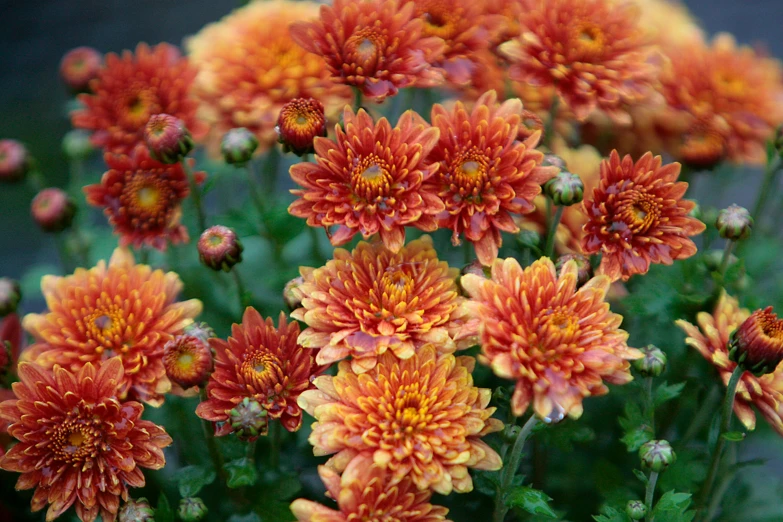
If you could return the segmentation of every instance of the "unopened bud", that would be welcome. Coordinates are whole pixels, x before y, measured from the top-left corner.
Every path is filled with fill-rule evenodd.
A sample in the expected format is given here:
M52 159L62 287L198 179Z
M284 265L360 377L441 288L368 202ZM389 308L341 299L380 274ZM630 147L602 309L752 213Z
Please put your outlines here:
M648 468L655 472L659 473L667 469L669 465L673 464L676 460L676 455L667 440L652 440L643 444L639 451L639 456L644 467Z
M0 142L0 181L11 182L18 181L24 178L30 169L31 165L31 159L27 150L23 144L18 141L10 139L2 139Z
M543 131L545 126L543 119L534 112L523 108L521 115L520 123L518 128L517 139L521 141L524 141L538 131Z
M243 127L241 128L235 128L230 130L223 136L221 144L221 150L225 163L241 166L250 161L259 144L259 140L251 131Z
M783 359L783 321L773 311L772 306L754 311L730 336L728 346L730 359L757 376L772 373Z
M31 204L31 213L33 218L43 231L48 232L60 232L70 227L73 221L77 208L75 203L63 190L56 188L48 188L42 190L36 195Z
M154 522L154 511L145 497L137 500L132 500L132 499L125 503L118 513L119 522Z
M197 323L193 323L185 327L184 332L185 335L192 336L196 337L202 340L203 342L208 343L210 339L216 337L214 329L209 326L206 322L199 322Z
M751 233L754 221L749 211L742 207L733 204L728 207L720 211L716 220L715 225L718 230L721 237L733 241L738 241L747 238Z
M243 440L253 440L259 436L264 435L268 432L268 422L266 410L253 398L245 397L242 401L235 406L229 413L229 417L228 421L237 437Z
M91 155L94 150L89 133L81 129L74 129L65 134L62 143L62 148L63 152L68 159L74 161L85 160Z
M203 519L207 515L208 510L202 499L198 497L188 497L180 500L178 512L179 518L184 522L197 522Z
M549 153L551 154L545 154L542 162L542 166L550 166L555 167L561 170L566 169L566 163L564 159L559 156Z
M640 500L632 500L627 503L626 508L626 513L628 517L635 521L643 519L647 513L647 508L645 504Z
M556 269L558 277L562 270L562 269L568 261L575 261L578 270L577 277L577 287L580 287L587 283L593 276L593 270L589 258L581 254L573 253L568 253L558 257L556 263Z
M546 195L551 198L554 204L560 206L569 206L582 202L584 191L584 186L581 178L577 175L562 169L557 175L545 183L543 188Z
M167 377L184 389L203 384L207 379L212 370L213 364L212 350L207 342L198 337L190 335L180 335L165 344L163 359Z
M0 280L0 318L14 312L15 312L21 299L21 292L19 284L10 278L2 277Z
M193 149L194 143L190 133L182 120L168 114L157 114L150 117L144 129L144 140L149 150L151 157L163 163L170 164L177 163Z
M203 232L198 242L197 247L201 262L216 271L222 270L228 272L236 264L241 262L243 247L236 234L232 229L220 225L216 225L209 228Z
M304 282L304 278L300 276L289 281L285 286L283 292L283 298L286 305L290 311L292 311L300 307L303 297L298 289Z
M78 47L66 53L63 57L60 63L60 76L63 81L73 93L85 92L89 91L89 82L98 76L102 66L103 57L100 52L90 47Z
M299 156L312 152L314 139L318 137L327 136L325 112L323 104L318 100L311 98L298 98L290 101L283 106L279 115L276 128L278 140L283 146L284 152L291 152Z
M516 236L517 240L521 246L529 248L540 248L542 239L540 233L534 230L528 229L522 229Z
M644 354L644 357L633 361L633 365L642 376L647 377L656 377L661 375L666 368L667 358L666 354L659 348L651 344L639 350Z

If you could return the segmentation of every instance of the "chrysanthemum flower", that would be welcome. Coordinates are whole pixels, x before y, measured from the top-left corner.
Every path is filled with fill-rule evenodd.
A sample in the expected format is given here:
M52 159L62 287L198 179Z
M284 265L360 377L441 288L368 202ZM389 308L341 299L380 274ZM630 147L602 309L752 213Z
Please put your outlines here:
M162 449L173 441L163 428L140 418L144 407L136 402L120 402L116 396L117 390L127 378L123 373L123 364L118 356L96 367L87 362L76 374L56 365L53 372L47 371L35 364L23 363L19 369L20 382L12 385L18 400L9 400L0 404L0 418L10 422L9 433L19 441L0 460L0 469L22 473L17 482L17 489L35 489L31 504L33 512L50 504L45 520L52 521L74 504L79 520L92 522L100 515L104 521L115 521L121 499L128 500L128 487L142 487L146 483L141 468L160 469L166 464Z
M207 385L208 400L199 404L195 412L200 418L219 423L215 435L222 436L231 432L231 425L227 422L230 411L246 397L255 399L266 411L270 419L278 419L287 430L292 432L298 430L302 422L302 412L296 401L300 394L311 387L311 378L323 370L316 364L314 351L305 349L296 342L300 332L297 322L286 323L285 314L281 312L276 329L270 317L264 320L254 308L248 307L244 313L241 324L233 324L231 337L226 341L219 339L209 339L216 353L215 368Z
M102 207L115 231L120 237L120 246L133 245L138 248L145 244L160 250L166 250L168 242L176 243L187 242L189 238L186 227L181 224L181 203L190 193L188 178L181 164L165 164L151 158L145 146L139 146L128 156L107 153L104 158L110 170L105 172L100 183L83 187L88 203L98 207ZM204 180L204 172L196 173L197 182Z
M291 509L298 522L351 522L361 520L399 522L449 522L445 517L449 509L430 504L431 492L418 489L408 477L393 486L389 486L389 472L377 465L360 458L353 460L341 475L326 466L318 466L318 472L327 490L327 494L337 502L337 510L303 499L295 500L291 505Z
M138 399L156 406L163 402L162 394L170 389L163 362L164 344L182 332L202 310L202 303L195 299L177 303L176 298L184 286L176 273L154 270L146 265L136 265L132 255L127 249L115 249L108 266L103 260L89 270L78 268L74 274L62 277L49 275L43 277L41 285L49 310L41 314L29 314L23 318L23 327L34 336L36 343L23 352L22 357L50 369L56 364L75 372L87 363L98 363L119 355L126 371L114 394L120 399Z
M330 71L336 81L359 88L367 96L381 102L385 97L396 94L399 88L410 87L429 87L437 85L443 81L443 70L432 65L443 59L446 48L443 39L424 36L424 22L413 14L416 3L402 0L335 0L333 6L321 5L319 19L311 22L301 22L291 25L291 35L298 44L308 51L324 58Z
M557 94L579 121L583 121L596 111L601 111L617 123L630 124L627 107L646 102L653 94L657 81L658 67L653 58L655 50L639 21L639 9L632 5L611 0L525 0L519 17L520 37L500 45L500 51L512 61L510 73L513 80L539 87L554 87Z
M213 367L213 355L207 339L187 334L178 336L164 345L164 366L166 370L166 374L170 381L185 389L200 385L205 382Z
M284 150L292 152L300 156L313 152L313 141L315 137L323 137L327 135L325 112L324 106L320 101L310 98L297 98L287 103L282 107L278 119L276 129L278 140L283 146Z
M705 34L703 30L694 19L687 7L679 0L631 0L641 11L640 17L645 28L651 30L653 41L663 49L665 54L670 47L694 44L699 44L704 41Z
M532 212L535 208L532 202L541 191L541 185L557 173L557 169L540 166L544 155L535 149L540 137L540 132L523 142L516 141L523 107L517 98L498 104L496 93L491 91L479 97L471 112L459 101L450 112L437 103L432 110L432 123L440 132L440 140L430 155L430 160L440 164L437 174L424 184L426 189L439 195L446 209L437 215L439 227L453 230L452 242L458 246L461 233L474 245L479 261L488 266L497 256L502 231L516 233L519 229L511 216Z
M371 461L390 471L390 485L399 483L407 477L420 489L431 489L442 494L472 491L473 484L467 469L498 470L502 465L499 455L480 439L485 435L503 428L502 422L491 417L496 408L488 406L492 390L474 387L471 374L476 363L473 357L438 353L433 345L426 345L409 359L400 360L391 353L382 354L374 371L360 374L353 373L348 362L341 362L337 376L321 376L314 381L318 390L307 391L300 396L299 405L317 419L309 440L314 447L314 455L334 455L327 464L340 473L355 458Z
M377 232L386 246L396 253L404 243L406 225L411 225L426 231L433 231L438 227L434 215L444 210L444 205L436 194L426 189L423 183L438 171L438 164L426 160L438 140L439 130L431 127L414 111L405 111L394 129L384 117L376 122L362 109L356 114L347 106L343 117L344 127L337 126L335 140L318 137L314 142L316 163L304 162L293 165L290 170L291 178L303 188L292 190L299 198L290 205L289 211L292 215L307 219L307 224L314 227L323 226L330 235L331 244L338 246L346 243L358 232L366 239ZM328 228L333 226L338 227L332 234Z
M102 67L103 55L95 49L90 47L82 46L73 49L67 52L61 60L59 69L61 79L72 92L76 93L88 91L90 82L98 76Z
M482 353L479 358L482 363L489 365L498 376L517 381L512 400L512 410L515 416L523 415L532 401L535 414L545 420L558 421L566 415L576 419L583 413L583 398L605 394L609 391L604 383L624 384L632 380L629 360L642 357L641 352L626 345L628 334L619 328L623 317L611 312L605 298L610 282L606 276L594 277L577 290L578 268L575 261L566 262L558 277L554 265L548 258L542 258L523 270L514 258L496 260L493 264L491 280L468 273L461 278L462 287L471 298L465 306L472 315L482 318L479 334Z
M464 298L459 296L456 281L459 271L438 260L430 238L425 236L408 244L395 254L379 243L360 242L352 252L336 248L333 260L318 269L305 268L299 269L305 281L292 291L302 298L302 307L293 311L291 317L309 324L298 339L304 347L320 349L316 360L321 364L329 364L351 356L353 371L360 373L374 368L378 357L387 351L402 359L410 358L423 344L432 343L441 351L450 352L471 346L473 340L466 337L467 317L459 310Z
M341 110L352 94L347 87L334 83L323 58L307 52L294 42L289 31L290 23L317 19L319 5L314 2L282 0L251 2L217 22L209 25L185 42L190 59L199 72L194 83L194 93L200 100L199 116L210 124L211 128L207 143L217 151L222 136L232 128L245 127L255 134L260 142L259 152L269 149L277 139L275 128L278 116L283 105L294 98L313 98L323 103L328 114Z
M750 311L740 307L736 298L729 296L724 292L720 297L712 314L701 311L697 316L697 326L680 319L675 322L687 335L686 344L694 348L718 370L722 382L726 385L737 364L729 359L727 344L733 331L750 316ZM756 418L751 406L755 406L764 417L777 432L783 434L783 366L779 366L775 372L758 377L749 372L745 372L740 379L734 403L734 411L747 430L755 430Z
M72 113L72 122L75 127L93 131L91 141L107 152L128 154L139 144L143 144L143 134L145 126L152 115L166 113L182 120L196 140L200 139L207 130L206 125L195 117L196 103L188 93L197 71L180 54L176 47L163 43L151 48L142 43L137 46L135 54L125 50L121 57L112 53L106 54L105 65L90 85L93 94L83 94L78 97L86 108Z
M647 153L635 163L629 155L622 158L613 150L609 159L602 161L600 184L583 203L588 220L584 227L582 246L584 253L591 254L602 253L602 258L598 273L606 274L614 281L621 278L625 281L635 274L646 274L651 263L672 264L674 260L688 258L697 252L696 246L689 237L701 233L706 228L703 223L688 215L695 205L693 201L681 199L689 184L677 181L680 171L680 164L674 163L663 166L661 157Z

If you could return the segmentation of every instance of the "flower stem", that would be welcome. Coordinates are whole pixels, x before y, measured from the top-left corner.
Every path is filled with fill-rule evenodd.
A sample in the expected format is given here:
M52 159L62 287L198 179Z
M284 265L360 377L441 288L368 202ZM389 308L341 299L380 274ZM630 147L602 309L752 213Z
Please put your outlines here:
M207 227L205 214L202 203L200 190L196 182L195 175L189 165L186 158L183 158L180 163L188 178L193 201L197 214L199 229L199 236Z
M463 261L466 266L471 263L473 259L473 252L472 243L466 239L462 243L463 249Z
M544 254L551 259L553 258L556 231L558 227L562 217L565 207L566 206L559 206L555 214L554 218L551 222L548 230L547 235L545 250Z
M235 266L231 271L233 277L237 288L238 296L240 307L240 318L243 314L245 309L249 305L246 288L238 271Z
M218 449L212 429L211 422L201 418L202 424L202 429L211 459L216 472L222 483L226 483L227 478L224 466L223 458ZM201 401L203 402L207 400L206 386L202 386L200 393Z
M358 110L362 108L363 99L362 90L355 86L353 87L355 99L354 106L354 112L358 112Z
M248 186L251 197L262 218L265 214L265 204L258 190L256 177L253 166L253 162L250 160L247 164L245 169L248 181Z
M556 92L553 96L550 107L548 118L545 123L542 144L546 147L550 147L551 142L554 132L554 128L556 119L559 109L560 99Z
M645 505L647 508L647 513L645 516L645 521L652 521L653 503L655 487L658 479L659 473L654 471L651 471L647 484L645 495Z
M752 214L751 214L754 221L758 223L759 220L767 202L775 180L777 172L780 170L781 162L781 158L779 154L775 154L773 158L769 159L766 165L763 179Z
M526 442L535 427L540 422L534 413L524 425L520 431L514 443L508 463L503 467L501 479L495 499L495 506L493 518L493 522L503 522L509 509L505 502L507 494L513 482L513 479L519 467L522 455L522 450Z
M270 467L276 470L278 469L280 460L281 438L281 423L278 421L271 421L269 426L270 436Z
M724 279L726 271L728 267L732 252L736 244L736 242L732 240L727 240L726 246L725 246L719 269L720 280L721 282L721 287L724 286Z
M655 410L654 405L653 382L653 377L651 376L646 377L647 407L647 412L648 420L651 430L654 435L655 432Z
M731 424L733 407L735 398L736 390L740 379L745 370L741 365L737 365L732 373L727 386L726 395L722 407L720 429L718 439L712 457L709 472L706 480L702 487L697 505L697 509L700 515L696 520L703 520L703 511L710 497L711 490L717 474L721 459L722 452L725 446L726 440L723 435L729 431Z

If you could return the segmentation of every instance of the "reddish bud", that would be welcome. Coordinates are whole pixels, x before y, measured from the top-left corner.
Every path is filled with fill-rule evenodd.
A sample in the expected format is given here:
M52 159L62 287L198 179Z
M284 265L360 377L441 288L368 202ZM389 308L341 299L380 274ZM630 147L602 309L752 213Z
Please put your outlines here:
M279 115L276 130L278 134L278 139L286 152L291 152L300 156L312 152L314 139L327 134L325 113L323 104L319 101L312 98L297 98L284 105Z
M102 54L98 51L90 47L79 47L67 52L63 57L60 63L60 76L64 82L72 92L76 93L89 91L89 84L91 80L97 77L102 66L103 58Z
M783 323L773 311L772 306L765 309L755 311L733 332L729 340L729 358L757 376L772 373L783 359Z
M48 188L39 192L32 201L31 208L32 215L37 224L46 232L60 232L70 227L77 209L75 202L63 191L57 188Z
M170 164L177 163L193 149L194 143L185 123L180 119L167 114L157 114L150 117L144 129L144 139L153 158L163 163Z
M20 142L10 139L0 140L0 181L12 182L22 180L30 168L31 162L29 154L26 148Z
M167 377L173 382L185 389L202 384L208 377L212 370L213 364L212 351L208 343L198 337L190 335L181 335L165 344L163 359Z
M203 263L214 270L230 271L233 266L241 261L241 255L243 247L236 234L233 230L224 226L218 225L209 228L202 233L197 246L200 258Z

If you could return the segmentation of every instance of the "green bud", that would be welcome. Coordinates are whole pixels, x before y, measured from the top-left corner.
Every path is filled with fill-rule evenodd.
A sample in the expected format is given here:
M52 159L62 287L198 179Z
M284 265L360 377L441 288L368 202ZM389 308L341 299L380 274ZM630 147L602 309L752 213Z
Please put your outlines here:
M635 521L640 520L646 516L647 512L647 508L645 504L640 500L632 500L627 503L626 508L626 513L628 517Z
M119 522L154 522L154 511L145 497L137 500L132 500L132 499L125 503L118 513Z
M655 472L662 472L667 469L669 465L673 464L676 460L676 455L667 440L652 440L642 445L639 451L639 456L643 466L650 469Z
M737 241L748 238L751 233L754 221L748 210L742 207L735 205L732 205L720 211L716 220L715 225L718 230L721 237L733 241Z
M540 248L542 239L540 233L534 230L522 229L516 236L517 240L523 247L532 248Z
M588 257L581 254L569 253L558 257L555 265L558 276L561 273L562 269L568 261L574 261L578 269L577 282L577 286L580 287L587 283L593 276L593 271L592 266Z
M289 281L285 286L283 292L283 298L286 305L290 311L294 310L301 307L302 297L301 293L296 289L304 283L304 278L300 276Z
M208 511L207 507L199 497L189 497L181 499L178 511L179 518L184 522L198 522L204 518Z
M15 312L21 299L21 291L18 282L6 277L2 277L0 280L0 317L7 315L11 313Z
M558 206L570 206L578 203L582 201L584 192L584 186L581 178L577 175L564 170L561 170L557 175L545 183L543 188L546 195Z
M228 421L233 429L235 434L242 440L252 440L262 435L266 435L268 430L268 424L267 413L255 399L246 397L230 411Z
M253 155L259 144L258 138L250 131L246 128L235 128L230 130L223 136L221 144L221 151L226 163L238 166L242 166L251 160Z
M85 160L93 153L94 148L90 140L90 134L82 129L75 129L66 133L62 141L62 151L69 160Z
M666 367L667 357L663 351L654 345L651 344L639 350L644 353L644 357L633 361L633 365L640 374L645 377L657 377L662 374Z

